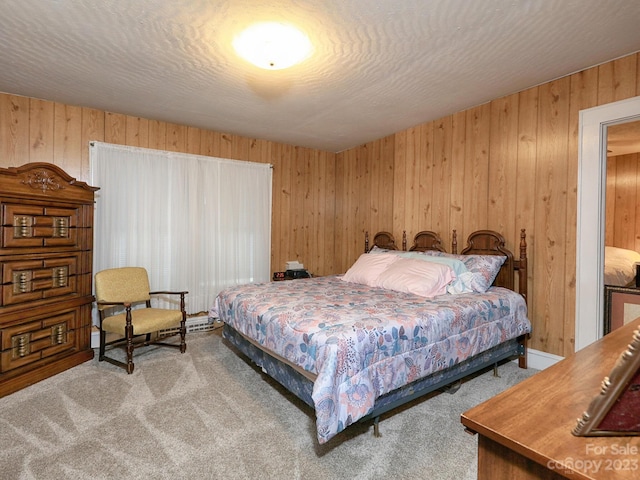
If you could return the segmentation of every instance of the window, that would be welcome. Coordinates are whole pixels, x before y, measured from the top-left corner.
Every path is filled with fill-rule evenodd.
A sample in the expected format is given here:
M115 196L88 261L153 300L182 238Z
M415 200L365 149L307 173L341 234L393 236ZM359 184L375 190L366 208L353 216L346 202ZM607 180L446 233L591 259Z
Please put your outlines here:
M234 284L268 281L270 276L271 198L272 180L271 165L140 148L92 142L90 148L91 185L97 186L94 228L94 272L121 266L142 266L148 270L152 289L188 290L187 303L188 314L210 310L219 291Z

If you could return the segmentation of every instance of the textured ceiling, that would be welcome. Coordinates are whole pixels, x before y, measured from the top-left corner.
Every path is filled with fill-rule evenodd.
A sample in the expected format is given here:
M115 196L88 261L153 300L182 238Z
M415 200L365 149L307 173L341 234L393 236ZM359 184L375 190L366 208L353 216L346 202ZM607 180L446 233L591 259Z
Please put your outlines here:
M632 0L123 0L0 0L0 91L252 137L337 152L488 101L640 50L640 1ZM267 20L292 22L308 33L315 47L314 54L302 64L284 71L262 71L238 58L230 45L234 35L252 22Z

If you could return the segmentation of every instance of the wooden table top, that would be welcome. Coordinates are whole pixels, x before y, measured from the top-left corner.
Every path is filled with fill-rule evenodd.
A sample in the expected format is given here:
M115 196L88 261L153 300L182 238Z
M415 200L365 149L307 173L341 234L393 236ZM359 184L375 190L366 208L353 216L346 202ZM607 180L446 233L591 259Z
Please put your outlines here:
M639 318L594 343L496 396L462 414L461 421L467 429L484 436L566 477L580 479L640 479L640 436L600 437L576 437L571 433L595 396L599 393L602 380L608 376L622 353L631 342L634 331L640 327Z

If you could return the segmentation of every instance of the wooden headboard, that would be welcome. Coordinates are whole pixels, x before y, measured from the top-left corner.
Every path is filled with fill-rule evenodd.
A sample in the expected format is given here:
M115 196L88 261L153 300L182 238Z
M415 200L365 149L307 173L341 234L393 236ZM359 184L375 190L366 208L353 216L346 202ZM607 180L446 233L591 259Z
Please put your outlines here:
M413 245L409 249L409 251L424 251L435 250L439 251L446 252L441 237L436 232L430 231L421 231L414 236Z
M370 246L369 235L368 230L365 233L365 253L368 253L374 246L380 248L390 250L399 250L395 242L395 239L392 233L385 231L381 231L376 233L373 238L373 245ZM402 245L402 250L406 251L407 240L406 237L406 230L403 234Z
M436 232L430 231L421 231L414 236L413 244L408 251L421 251L436 250L446 252L441 237ZM373 245L370 246L368 230L365 234L365 253L368 253L374 246L389 250L399 250L395 242L394 236L390 232L382 231L375 234L373 240ZM403 231L402 242L402 251L407 251L407 237L406 231Z

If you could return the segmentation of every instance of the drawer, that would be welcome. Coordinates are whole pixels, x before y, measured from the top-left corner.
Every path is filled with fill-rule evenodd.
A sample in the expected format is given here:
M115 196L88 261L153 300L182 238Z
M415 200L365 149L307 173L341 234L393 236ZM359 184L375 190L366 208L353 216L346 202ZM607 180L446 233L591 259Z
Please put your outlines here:
M72 255L38 259L6 261L1 264L2 272L2 306L13 305L43 299L61 297L79 293L77 279L78 269L83 253L72 254Z
M2 350L0 354L0 372L5 372L75 348L76 340L76 327L78 323L78 309L38 320L30 321L23 324L5 328L0 330L0 343Z
M82 211L80 207L76 208L52 207L41 205L27 205L2 203L2 249L42 247L80 247L79 242L79 229L82 225Z

